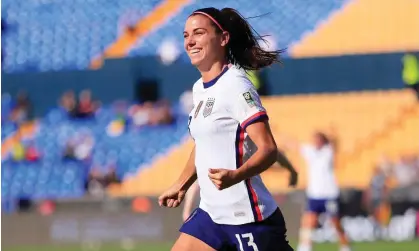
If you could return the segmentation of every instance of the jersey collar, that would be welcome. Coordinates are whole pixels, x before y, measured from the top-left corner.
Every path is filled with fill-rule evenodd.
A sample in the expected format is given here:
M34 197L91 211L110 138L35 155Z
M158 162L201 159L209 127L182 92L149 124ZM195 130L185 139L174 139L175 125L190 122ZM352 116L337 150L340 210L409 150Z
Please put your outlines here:
M207 82L203 82L203 85L205 89L210 87L214 85L219 79L222 76L227 72L230 67L229 66L225 66L223 70L217 77L212 80Z

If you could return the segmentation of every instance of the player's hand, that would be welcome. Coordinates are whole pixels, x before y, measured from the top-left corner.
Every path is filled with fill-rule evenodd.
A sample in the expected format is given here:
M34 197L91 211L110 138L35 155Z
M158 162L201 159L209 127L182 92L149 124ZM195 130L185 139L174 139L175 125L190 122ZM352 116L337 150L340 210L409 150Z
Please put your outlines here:
M213 184L215 185L218 190L222 190L238 183L238 182L235 177L234 172L233 170L223 169L209 169L209 171L208 175Z
M289 185L291 187L295 187L297 185L298 181L298 173L296 171L292 171L290 172Z
M182 190L180 190L177 186L173 186L170 188L162 194L159 198L159 205L162 207L175 208L179 206L185 197L186 191Z

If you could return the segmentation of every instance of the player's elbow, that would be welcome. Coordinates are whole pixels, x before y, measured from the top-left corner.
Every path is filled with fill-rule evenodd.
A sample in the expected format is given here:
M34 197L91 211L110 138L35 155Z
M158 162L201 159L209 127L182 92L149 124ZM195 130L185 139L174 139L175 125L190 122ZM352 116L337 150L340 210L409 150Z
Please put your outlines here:
M262 152L265 158L268 165L271 165L275 163L277 158L277 154L278 154L276 145L274 144L267 144L260 148L259 148Z

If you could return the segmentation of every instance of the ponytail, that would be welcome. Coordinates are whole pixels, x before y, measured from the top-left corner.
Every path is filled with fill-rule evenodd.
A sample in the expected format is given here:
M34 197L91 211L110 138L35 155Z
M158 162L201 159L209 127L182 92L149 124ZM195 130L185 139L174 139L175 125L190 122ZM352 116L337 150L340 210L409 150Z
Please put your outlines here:
M269 51L262 49L259 43L261 41L266 43L266 40L256 32L253 28L239 12L232 8L225 8L220 11L220 10L213 8L206 8L195 11L192 15L197 14L203 14L210 18L213 22L214 26L218 32L227 31L230 35L230 39L227 45L227 54L226 54L228 62L246 70L258 70L267 66L269 66L275 63L281 63L279 55L286 50L279 50Z

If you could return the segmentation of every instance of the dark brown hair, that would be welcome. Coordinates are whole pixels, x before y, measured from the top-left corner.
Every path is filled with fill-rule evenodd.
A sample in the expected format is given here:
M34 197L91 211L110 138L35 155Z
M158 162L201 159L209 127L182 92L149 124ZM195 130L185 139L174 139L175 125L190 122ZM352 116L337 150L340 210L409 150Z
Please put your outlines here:
M222 33L220 32L227 31L230 35L230 39L227 45L227 58L228 62L246 70L258 70L267 66L269 66L275 63L281 63L279 56L284 50L267 51L261 48L259 41L267 42L262 35L261 37L239 12L232 8L224 8L220 10L211 7L211 8L198 9L190 15L195 15L202 14L210 18L217 32Z
M330 139L329 138L325 133L318 131L319 132L315 132L316 137L320 138L320 140L321 140L323 144L328 144L330 143Z

